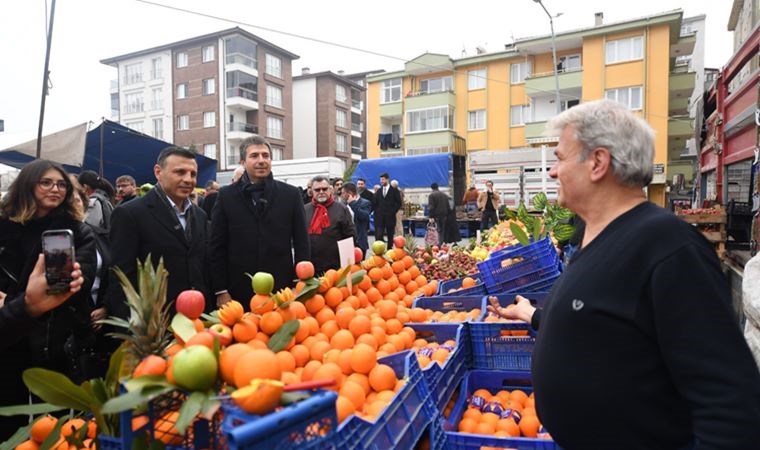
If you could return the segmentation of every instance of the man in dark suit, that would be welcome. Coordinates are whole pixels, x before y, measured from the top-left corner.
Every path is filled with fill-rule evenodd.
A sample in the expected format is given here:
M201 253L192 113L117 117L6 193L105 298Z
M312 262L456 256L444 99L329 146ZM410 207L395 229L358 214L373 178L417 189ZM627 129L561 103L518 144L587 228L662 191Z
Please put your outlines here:
M310 260L310 249L302 197L296 187L274 180L271 171L271 148L269 143L259 136L253 136L244 140L240 146L240 158L245 170L237 183L223 187L219 192L212 217L209 246L211 277L217 305L221 305L232 299L240 301L247 308L253 293L251 281L245 274L254 274L259 271L271 273L275 279L275 291L294 284L294 261Z
M209 219L211 218L211 214L217 198L220 187L219 183L211 179L206 185L205 189L206 193L205 198L201 206L204 211Z
M387 236L387 243L392 242L394 235L396 220L396 213L402 206L400 194L397 188L392 187L389 182L389 173L384 173L380 175L381 188L374 194L374 201L375 240L384 240L384 235Z
M194 153L186 149L171 146L161 151L154 169L157 185L143 196L120 206L114 210L111 219L110 239L113 266L121 268L137 290L136 260L144 261L149 253L154 267L161 257L169 274L167 296L172 302L182 290L195 289L205 293L207 310L212 307L207 271L208 262L206 256L207 228L207 217L204 211L192 203L189 197L196 187L198 169ZM122 289L115 274L111 273L106 304L109 314L125 318L129 316L129 312Z

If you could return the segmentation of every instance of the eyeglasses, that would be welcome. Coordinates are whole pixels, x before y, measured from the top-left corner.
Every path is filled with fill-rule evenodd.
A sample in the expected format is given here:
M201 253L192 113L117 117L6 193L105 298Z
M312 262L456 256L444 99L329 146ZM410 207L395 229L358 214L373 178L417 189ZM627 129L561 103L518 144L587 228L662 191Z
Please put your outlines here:
M42 188L48 190L52 190L53 186L57 186L60 191L66 191L69 185L65 181L61 180L56 182L50 179L41 179L37 184Z
M329 187L325 187L323 188L313 188L311 189L315 192L327 192L329 189Z

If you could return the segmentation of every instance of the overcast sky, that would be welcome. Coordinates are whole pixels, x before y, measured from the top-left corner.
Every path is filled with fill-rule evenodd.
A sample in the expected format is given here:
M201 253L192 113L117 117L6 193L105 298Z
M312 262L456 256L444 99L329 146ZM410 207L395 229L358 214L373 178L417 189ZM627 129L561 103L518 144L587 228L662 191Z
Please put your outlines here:
M461 57L463 50L473 56L476 46L483 46L490 52L499 51L514 38L549 34L548 18L539 5L530 0L441 0L434 2L422 0L345 1L267 0L155 0L159 3L231 20L226 21L180 11L137 0L59 0L56 5L50 65L52 88L47 99L44 126L45 134L88 121L99 123L102 117L110 118L109 81L116 78L116 69L99 63L103 59L232 27L238 25L267 40L300 56L294 63L293 74L300 74L302 67L310 67L313 72L325 70L355 72L379 69L393 71L403 69L403 62L427 51ZM0 75L0 119L5 119L5 132L0 132L0 149L37 137L46 29L45 9L50 7L50 0L4 0L0 24L0 46L3 50L4 63ZM593 26L595 12L604 12L604 22L616 22L682 8L686 17L706 14L706 67L722 67L732 53L732 35L726 28L732 1L700 0L642 0L632 1L588 0L544 0L544 4L551 14L563 13L555 21L556 32ZM369 52L356 51L277 33L272 29L358 48Z

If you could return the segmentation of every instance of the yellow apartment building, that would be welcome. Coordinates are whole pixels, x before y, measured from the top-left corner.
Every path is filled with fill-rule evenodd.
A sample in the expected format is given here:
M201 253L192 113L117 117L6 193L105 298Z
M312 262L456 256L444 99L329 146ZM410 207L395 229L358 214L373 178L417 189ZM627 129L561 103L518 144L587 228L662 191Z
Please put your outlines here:
M414 155L436 152L449 152L468 156L468 167L472 168L474 157L484 151L490 154L546 146L553 147L557 139L543 136L546 121L556 114L555 68L552 53L552 36L545 36L518 39L500 52L479 54L455 59L443 54L426 53L406 63L403 70L368 77L367 100L368 158ZM661 205L665 203L669 164L683 164L680 158L686 140L693 136L692 120L688 117L688 102L695 85L695 73L680 63L680 57L692 54L696 40L696 33L681 33L682 11L677 10L617 23L603 24L599 14L593 27L555 34L560 111L582 102L607 97L625 104L650 123L656 132L655 178L648 190L651 200Z

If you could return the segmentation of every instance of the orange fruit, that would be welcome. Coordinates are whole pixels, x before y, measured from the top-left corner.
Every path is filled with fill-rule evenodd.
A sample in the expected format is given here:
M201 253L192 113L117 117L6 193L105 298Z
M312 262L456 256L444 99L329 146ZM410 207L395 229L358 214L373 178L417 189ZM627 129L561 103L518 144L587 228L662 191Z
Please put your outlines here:
M175 343L171 345L166 349L165 353L167 357L170 357L174 355L184 348L184 345L183 345L179 343Z
M341 307L336 311L336 315L335 319L339 326L343 329L348 329L350 321L357 316L356 310L352 307Z
M353 347L355 343L355 339L352 333L349 330L343 329L338 331L331 337L330 341L330 345L334 348L342 350L348 349Z
M506 432L509 436L516 437L520 437L520 429L512 417L504 419L500 419L496 422L495 426L497 431L501 431Z
M314 315L320 311L325 305L325 301L324 297L320 294L316 294L308 300L306 300L305 305L306 309L310 314Z
M235 367L240 356L253 350L252 347L242 343L235 343L221 350L219 356L219 368L222 379L229 384L234 384L234 373Z
M47 438L57 424L58 419L49 415L47 415L42 417L35 421L30 430L30 436L33 441L40 444Z
M374 304L383 298L382 295L378 289L373 286L366 290L365 293L367 297L370 304Z
M470 418L463 418L458 425L458 431L466 433L475 433L476 428L479 423Z
M367 333L360 335L356 340L356 344L362 343L368 345L374 349L377 349L379 345L377 340L375 336L369 333Z
M363 334L369 333L371 330L371 323L370 319L366 316L362 315L357 315L351 319L348 325L348 330L355 336L353 337L358 337Z
M338 423L342 422L355 413L356 409L354 403L349 399L343 396L339 395L336 401L336 412Z
M370 394L371 389L367 375L359 373L352 373L346 377L344 383L350 381L355 383L361 386L366 396Z
M305 319L298 319L299 322L299 326L294 337L296 342L300 343L304 341L308 337L310 336L310 327L308 323L307 323Z
M469 288L475 286L476 282L472 277L464 277L461 284L461 288Z
M273 300L270 295L255 294L250 300L250 308L251 312L261 315L267 312L273 311L275 305Z
M476 426L474 432L477 434L490 435L494 434L496 430L493 423L485 422L480 421Z
M343 295L340 289L335 287L332 287L326 291L324 295L326 305L332 308L337 307L343 300Z
M233 372L234 385L239 388L248 385L250 381L257 378L275 380L280 380L282 375L279 360L274 352L268 349L254 349L239 356Z
M270 336L277 332L278 329L283 325L284 321L282 315L275 311L271 311L263 314L259 322L259 327L262 332Z
M335 314L333 310L329 308L323 308L317 313L315 317L317 319L319 326L323 325L326 321L330 320L334 320L335 316Z
M350 358L350 367L356 372L363 374L369 374L376 365L377 363L377 355L375 349L368 345L363 343L361 343L354 346Z
M530 415L526 416L523 416L519 423L519 427L521 432L523 436L533 438L537 437L537 433L540 426L539 419L535 416Z
M402 331L403 325L396 317L386 320L386 332L390 334L397 334Z
M340 389L339 392L340 395L349 399L353 403L356 410L361 411L364 405L366 399L366 395L363 387L359 384L353 381L346 381Z
M179 411L170 411L161 416L154 424L154 437L167 445L177 445L181 444L184 436L180 435L175 425L179 416Z
M278 380L266 379L255 379L249 384L233 392L231 395L232 400L245 412L251 414L262 415L270 413L280 404L280 400L283 392L284 383Z
M283 372L287 371L288 372L293 372L296 368L296 361L294 356L287 350L283 350L275 354L279 362L280 368Z
M393 318L397 315L398 308L396 303L392 301L386 300L382 300L376 303L376 307L380 314L381 318L386 320Z
M31 439L24 441L19 444L15 447L15 450L37 450L40 448L39 443Z
M294 357L296 363L296 367L304 367L307 362L308 362L310 357L310 353L309 348L302 344L298 344L294 346L289 350Z
M332 380L335 382L331 385L325 387L328 389L337 391L343 383L344 376L339 366L336 363L328 362L323 364L315 370L312 376L312 380L316 381L319 380Z
M232 327L243 315L245 311L242 304L235 300L231 300L219 307L217 314L221 322L225 325Z
M165 359L156 355L148 355L142 359L132 372L132 377L135 378L148 375L158 376L165 374L167 363Z
M83 428L86 424L84 420L80 418L72 418L65 422L61 428L60 433L61 437L66 437L71 435L77 432Z
M328 339L334 337L332 336L340 330L339 326L335 320L329 320L323 324L320 329L321 331Z
M325 353L330 350L331 346L329 342L322 341L318 341L313 344L310 350L310 355L312 360L322 361Z
M302 381L311 381L314 374L319 368L323 363L319 360L310 360L304 367L301 376Z
M186 347L197 345L205 346L213 350L215 337L210 332L206 331L201 331L192 336L186 343Z
M369 378L370 386L376 391L393 390L396 384L397 380L396 374L390 366L383 364L376 364L369 373Z
M232 326L232 331L233 337L236 342L241 342L243 343L248 342L255 338L258 332L258 328L257 321L254 315L247 313Z

